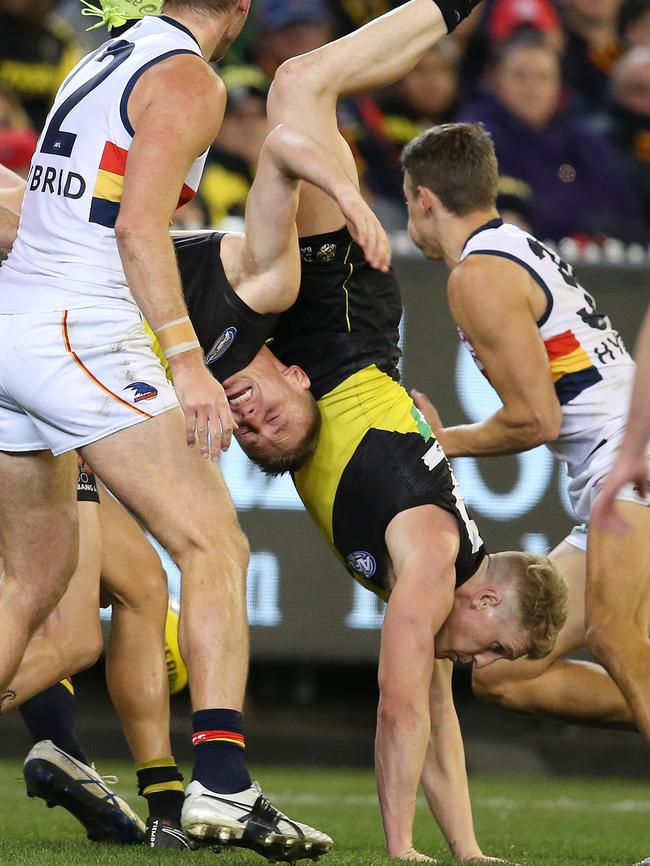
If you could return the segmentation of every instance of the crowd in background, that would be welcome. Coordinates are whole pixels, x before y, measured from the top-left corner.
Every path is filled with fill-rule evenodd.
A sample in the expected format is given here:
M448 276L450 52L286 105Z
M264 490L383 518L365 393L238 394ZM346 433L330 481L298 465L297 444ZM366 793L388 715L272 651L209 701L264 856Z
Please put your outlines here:
M388 89L343 100L339 108L340 129L354 152L367 196L389 229L403 228L406 220L399 157L402 145L429 125L456 120L483 122L494 139L501 173L499 205L504 217L554 242L566 237L601 242L611 237L627 242L650 243L650 0L485 0L465 23L426 55L408 76ZM178 220L189 228L222 225L225 218L241 216L265 132L265 99L271 77L284 59L314 49L390 9L390 0L253 0L253 12L241 37L219 68L230 95L222 131L210 151L199 195ZM90 19L81 17L78 0L0 0L0 162L25 175L53 95L70 67L105 31L84 31Z

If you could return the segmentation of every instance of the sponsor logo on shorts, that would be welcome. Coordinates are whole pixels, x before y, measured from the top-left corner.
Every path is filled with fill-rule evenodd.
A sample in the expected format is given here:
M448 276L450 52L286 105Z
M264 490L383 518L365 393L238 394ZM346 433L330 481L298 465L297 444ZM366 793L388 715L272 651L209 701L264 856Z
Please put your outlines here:
M320 248L317 253L317 258L320 262L327 263L332 261L335 257L337 248L336 244L328 243L324 243Z
M149 384L142 382L134 382L125 387L124 390L131 390L134 392L133 397L134 404L141 401L154 399L158 394L157 389Z
M229 326L217 339L205 357L205 364L207 365L217 360L225 354L232 345L237 335L237 328L233 326Z
M349 554L346 558L347 564L355 571L359 573L369 580L376 573L376 562L374 558L369 552L360 550Z

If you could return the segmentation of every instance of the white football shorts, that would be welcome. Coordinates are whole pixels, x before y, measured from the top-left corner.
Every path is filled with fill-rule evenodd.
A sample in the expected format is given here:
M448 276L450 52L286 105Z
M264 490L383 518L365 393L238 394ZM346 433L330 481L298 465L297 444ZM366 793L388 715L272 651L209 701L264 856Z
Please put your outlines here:
M15 452L50 449L55 456L80 447L160 414L179 405L174 389L152 347L151 341L145 331L142 315L136 305L122 304L38 313L0 314L0 450Z
M584 524L573 529L565 541L586 552L588 527L592 506L601 486L612 467L623 438L625 427L618 426L614 432L604 431L603 442L599 445L570 482L568 492L574 510L577 516ZM633 483L622 486L615 499L624 501L650 507L650 497L643 497ZM648 455L648 463L650 472L650 449Z

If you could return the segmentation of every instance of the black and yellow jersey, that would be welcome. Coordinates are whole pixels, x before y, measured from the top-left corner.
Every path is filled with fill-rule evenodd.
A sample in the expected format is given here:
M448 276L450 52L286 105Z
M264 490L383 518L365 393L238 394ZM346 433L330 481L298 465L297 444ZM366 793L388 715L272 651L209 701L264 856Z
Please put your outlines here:
M475 524L470 519L442 449L409 396L397 380L399 325L402 309L399 286L393 272L383 273L370 267L345 228L335 232L300 239L302 276L299 298L292 308L281 315L269 348L286 364L298 364L309 375L321 414L322 427L315 455L294 476L295 485L307 510L351 575L382 598L387 598L391 588L390 561L384 535L389 523L399 513L422 504L434 504L453 514L459 524L460 546L456 562L456 582L459 586L475 572L486 553Z
M228 281L221 260L221 244L224 233L213 232L174 238L174 243L184 296L190 318L205 356L205 364L220 382L247 366L268 338L279 316L273 314L262 314L254 311L239 297Z
M335 232L300 238L301 282L298 299L292 307L280 316L269 347L283 362L300 365L308 374L311 381L311 389L317 399L331 390L351 374L372 364L397 380L399 326L402 310L399 287L394 272L383 273L370 267L365 261L362 250L352 239L347 228Z
M458 523L460 544L456 562L456 587L465 582L478 568L486 552L475 523L469 517L449 464L439 444L404 388L372 364L352 374L318 401L322 419L321 431L315 455L294 475L295 486L310 515L350 574L367 588L386 600L391 590L390 562L384 534L392 519L401 512L425 504L433 504L452 514Z

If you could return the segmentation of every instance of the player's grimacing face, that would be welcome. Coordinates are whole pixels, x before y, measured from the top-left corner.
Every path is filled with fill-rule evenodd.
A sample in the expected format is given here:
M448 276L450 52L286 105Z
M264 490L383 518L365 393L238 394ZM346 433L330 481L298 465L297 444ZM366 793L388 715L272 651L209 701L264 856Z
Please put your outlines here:
M300 397L300 388L290 377L273 370L265 370L263 376L257 376L255 372L248 370L244 374L232 376L224 385L234 419L238 426L235 430L235 437L242 448L252 459L278 456L294 451L301 441L305 425Z
M447 658L454 662L471 663L479 669L501 659L513 660L529 653L529 636L521 626L516 616L507 617L499 606L476 609L469 606L455 604L449 616L435 638L435 658Z

